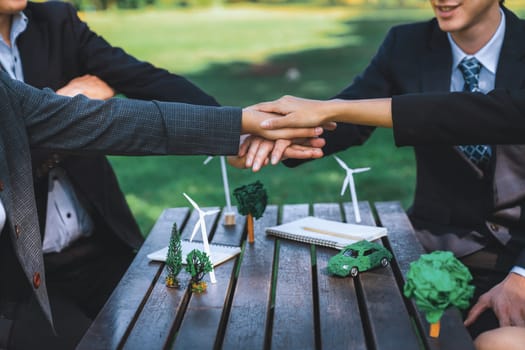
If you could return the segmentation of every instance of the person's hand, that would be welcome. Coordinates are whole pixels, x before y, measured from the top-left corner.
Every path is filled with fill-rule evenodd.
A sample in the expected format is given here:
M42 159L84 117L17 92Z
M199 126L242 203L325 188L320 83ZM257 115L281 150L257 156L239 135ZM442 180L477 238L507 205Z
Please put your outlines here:
M259 111L283 115L284 117L278 117L265 120L261 126L266 129L273 130L285 128L304 128L321 126L329 131L335 129L336 124L330 120L330 111L329 106L325 101L304 99L292 96L284 96L275 101L259 103L250 107Z
M264 166L270 163L274 165L284 159L290 158L303 159L309 159L320 158L324 155L321 148L325 145L325 140L321 138L314 138L287 140L282 140L270 141L257 136L250 135L242 141L237 158L228 160L231 165L241 168L251 168L254 172L259 170ZM246 160L243 165L242 159Z
M499 321L500 327L507 326L525 326L525 277L514 273L509 273L505 279L500 283L481 296L476 303L471 309L464 323L466 327L473 324L480 315L487 309L492 308Z
M268 140L287 139L308 138L317 137L323 133L323 127L307 127L281 128L274 130L268 130L261 127L261 123L266 119L285 118L277 114L267 113L249 107L242 110L242 123L241 130L243 134L250 134L260 136Z
M94 99L106 100L115 96L115 91L111 87L98 77L89 74L79 77L73 79L63 87L57 90L56 93L60 95L72 97L77 95L82 94L89 98Z

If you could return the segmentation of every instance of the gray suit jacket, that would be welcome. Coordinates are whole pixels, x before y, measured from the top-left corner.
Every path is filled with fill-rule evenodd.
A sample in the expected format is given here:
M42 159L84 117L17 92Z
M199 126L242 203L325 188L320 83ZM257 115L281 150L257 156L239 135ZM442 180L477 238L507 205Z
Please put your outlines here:
M47 318L52 324L52 319L46 287L41 242L33 190L30 147L76 153L133 155L164 154L234 154L238 151L241 121L241 109L228 107L204 107L184 104L113 99L107 102L90 100L82 96L71 98L57 96L50 90L39 90L10 79L3 71L0 75L0 115L2 119L0 130L0 198L6 210L7 220L2 234L10 235L14 251L35 294Z

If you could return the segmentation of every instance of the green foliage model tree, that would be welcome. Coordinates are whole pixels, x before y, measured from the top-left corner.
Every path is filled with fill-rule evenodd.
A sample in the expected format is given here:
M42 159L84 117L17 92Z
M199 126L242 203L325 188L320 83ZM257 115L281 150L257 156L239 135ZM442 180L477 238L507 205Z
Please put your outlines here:
M166 285L169 287L179 287L179 282L177 278L178 275L182 269L182 250L180 233L178 231L176 223L174 223L172 228L166 261L166 265L168 272L166 279Z
M267 194L261 182L257 180L256 182L236 188L234 191L234 195L238 203L238 207L239 213L247 216L248 243L254 243L253 216L257 219L261 217L266 209L268 198Z
M454 306L460 309L466 309L474 292L474 286L469 284L472 280L472 276L467 267L460 262L450 251L435 251L431 253L421 255L418 260L410 263L410 268L407 274L406 281L403 292L407 298L414 298L419 309L424 312L427 320L430 324L430 336L436 338L439 336L440 328L440 320L445 310L450 306Z
M186 271L191 275L192 291L195 292L202 292L206 290L206 282L202 281L202 279L208 272L212 271L212 264L208 256L205 252L194 249L187 255L186 262Z

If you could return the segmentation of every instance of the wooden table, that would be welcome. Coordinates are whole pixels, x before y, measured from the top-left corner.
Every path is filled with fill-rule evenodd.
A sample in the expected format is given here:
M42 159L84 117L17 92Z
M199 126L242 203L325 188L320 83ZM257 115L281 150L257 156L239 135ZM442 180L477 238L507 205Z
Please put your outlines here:
M164 281L166 272L162 263L150 262L146 255L167 245L173 222L182 228L182 238L188 238L199 216L187 208L166 209L159 218L126 274L80 343L78 349L162 349L166 348L187 349L394 349L398 350L425 349L467 350L475 349L456 309L447 310L441 322L441 334L438 339L428 338L428 325L413 303L402 296L401 291L410 262L416 260L424 252L416 239L410 222L398 202L375 203L377 219L373 215L369 204L361 201L360 210L364 224L381 225L388 228L388 238L382 242L396 255L390 266L362 273L356 278L340 278L329 276L326 270L328 258L336 254L336 250L285 240L276 239L263 233L266 227L312 215L327 219L354 222L351 203L307 204L276 206L269 206L262 217L255 222L255 244L245 244L245 219L237 214L235 227L224 227L221 215L206 217L212 243L245 246L240 256L217 267L215 271L218 282L214 284L208 283L208 291L200 295L193 294L186 288L176 289L166 288ZM178 277L186 282L190 277L184 272Z

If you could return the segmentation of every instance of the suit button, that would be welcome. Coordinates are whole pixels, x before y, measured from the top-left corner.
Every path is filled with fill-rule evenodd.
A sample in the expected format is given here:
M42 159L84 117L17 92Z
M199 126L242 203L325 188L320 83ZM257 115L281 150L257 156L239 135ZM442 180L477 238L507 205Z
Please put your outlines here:
M19 237L21 233L21 229L19 225L15 225L15 233L17 238L19 238Z
M0 191L3 191L4 189L4 182L0 180Z
M39 272L35 272L33 276L33 285L35 289L38 289L41 283L41 279L40 274Z
M497 232L499 230L499 226L495 224L490 224L490 229L495 232Z

